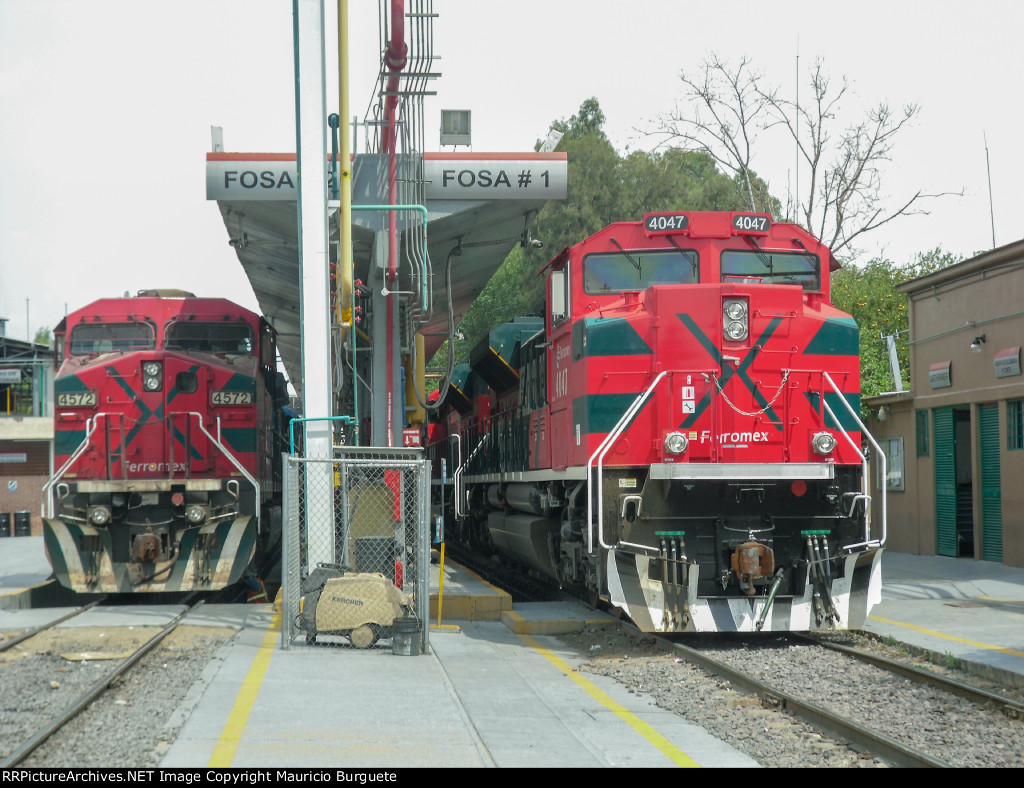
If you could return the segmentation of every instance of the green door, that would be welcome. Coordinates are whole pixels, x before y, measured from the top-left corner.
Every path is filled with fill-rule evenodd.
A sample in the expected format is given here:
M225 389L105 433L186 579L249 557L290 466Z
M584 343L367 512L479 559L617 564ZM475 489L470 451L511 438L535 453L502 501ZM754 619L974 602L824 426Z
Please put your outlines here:
M982 513L982 542L983 556L985 560L1001 562L1003 558L1000 446L1000 437L998 411L998 403L979 405L981 468Z
M942 408L933 411L936 502L936 549L939 556L957 557L957 541L956 506L957 502L956 475L956 449L953 408Z

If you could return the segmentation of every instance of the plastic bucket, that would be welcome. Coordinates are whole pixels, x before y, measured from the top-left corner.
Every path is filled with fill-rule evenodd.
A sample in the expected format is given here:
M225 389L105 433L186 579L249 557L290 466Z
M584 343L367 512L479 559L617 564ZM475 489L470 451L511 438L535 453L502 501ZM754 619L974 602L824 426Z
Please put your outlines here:
M7 537L11 536L11 514L6 512L4 513L0 513L0 537Z
M416 656L420 654L420 637L421 627L419 619L414 616L404 616L394 620L392 631L392 647L394 655L407 656Z
M14 512L14 528L13 530L14 536L31 536L31 513L27 511Z

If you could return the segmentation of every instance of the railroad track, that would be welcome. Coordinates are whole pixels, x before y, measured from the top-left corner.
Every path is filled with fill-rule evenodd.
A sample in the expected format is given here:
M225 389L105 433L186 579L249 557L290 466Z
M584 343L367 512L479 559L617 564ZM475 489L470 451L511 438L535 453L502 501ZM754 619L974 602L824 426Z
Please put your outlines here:
M899 677L904 687L928 687L965 700L982 709L998 709L1008 718L1007 725L1015 725L1024 712L1024 704L1015 699L859 648L829 642L817 637L788 634L776 637L773 643L753 644L751 639L736 639L730 647L724 647L721 638L709 648L700 640L693 644L681 643L679 638L655 637L660 646L690 664L727 681L735 690L759 697L763 705L784 711L839 741L845 741L856 751L868 754L891 766L917 768L956 768L948 760L908 742L902 734L891 735L878 729L886 707L912 703L895 694L883 695L873 705L874 712L844 713L830 702L831 678L840 669L823 667L821 659L811 654L801 661L806 668L801 691L786 690L780 681L742 668L737 657L743 655L747 663L763 667L766 674L781 673L768 667L769 649L785 655L787 645L799 643L840 653L846 658ZM869 697L881 681L864 681L864 695ZM634 626L622 623L628 632L643 636ZM783 656L788 660L792 663L793 656Z
M120 677L176 629L187 615L203 604L201 600L185 608L160 631L119 662L90 687L15 749L0 764L0 768L10 768L23 762L29 755L58 731L62 727L86 708ZM1 644L0 650L5 650L31 637L85 612L103 600L97 600L47 624Z
M694 666L725 680L736 690L759 698L764 706L778 708L838 741L847 743L854 751L867 754L888 765L915 768L956 768L947 759L943 750L929 752L903 739L903 732L884 732L873 727L872 714L846 714L829 706L829 699L808 697L809 693L789 691L768 677L759 677L730 663L729 658L719 658L697 644L711 642L720 645L728 639L707 639L685 636L659 637L644 633L627 621L620 621L623 631L635 638L653 638L663 648ZM1017 726L1024 717L1024 702L993 691L866 650L816 637L791 634L735 640L735 651L782 650L785 646L798 643L821 648L894 676L914 687L928 687L953 698L959 698L981 709L999 710L1007 720L1007 724ZM557 588L518 578L505 567L475 557L456 548L452 558L511 594L514 601L544 601L562 598ZM828 688L830 677L814 674L820 659L807 658L808 669L803 682L805 687ZM883 696L875 703L881 714L887 704L900 704L900 698ZM872 681L865 681L864 694L873 692Z
M1009 718L1017 720L1024 719L1024 702L916 666L876 654L866 650L827 641L815 636L794 634L792 638L845 654L853 659L870 664L921 684L933 687L965 699L979 706L986 706L997 709Z
M16 637L0 642L0 653L1 653L26 640L42 632L55 627L61 623L71 619L104 602L106 597L93 601L85 605L75 609L63 616L26 632Z
M763 704L785 711L837 739L849 741L855 749L868 752L895 766L914 768L953 768L950 764L905 745L854 720L832 711L820 705L783 690L769 682L757 678L703 651L667 639L655 638L663 645L693 665L725 679L736 689L759 697Z

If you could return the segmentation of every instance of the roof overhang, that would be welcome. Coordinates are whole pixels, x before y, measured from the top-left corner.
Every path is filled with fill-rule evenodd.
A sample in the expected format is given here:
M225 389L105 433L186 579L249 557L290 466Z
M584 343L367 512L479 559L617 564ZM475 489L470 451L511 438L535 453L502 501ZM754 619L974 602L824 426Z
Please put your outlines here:
M428 270L432 281L430 307L418 331L424 335L426 356L431 357L443 342L450 310L458 323L514 246L526 238L527 223L549 199L565 199L567 168L565 153L493 153L459 154L436 153L423 156L426 200ZM249 153L208 153L207 158L207 200L216 200L231 244L254 291L260 310L277 331L279 351L287 374L297 392L301 392L301 349L300 272L297 196L298 174L295 154ZM374 263L378 232L384 228L386 211L352 211L353 277L369 284L377 281ZM368 206L378 202L381 156L365 154L353 158L353 205ZM330 222L330 241L338 241L337 215ZM446 286L448 261L451 253L451 293ZM419 218L406 213L400 229Z

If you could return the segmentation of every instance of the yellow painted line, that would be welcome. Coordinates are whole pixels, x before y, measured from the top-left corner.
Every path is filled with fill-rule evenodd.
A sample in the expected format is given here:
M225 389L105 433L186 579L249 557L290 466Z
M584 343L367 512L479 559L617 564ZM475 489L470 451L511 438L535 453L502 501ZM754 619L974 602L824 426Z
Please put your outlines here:
M942 639L947 640L985 649L1008 654L1013 656L1024 657L1024 652L1013 649L966 639L931 630L907 623L884 618L873 615L868 615L871 619L885 623L903 627L909 629Z
M529 635L519 634L520 638L576 683L593 698L622 719L679 767L690 768L699 768L699 764L671 743L648 723L642 720L627 709L614 701L584 677L579 671L575 670L551 651L543 647Z
M249 716L252 710L280 632L280 612L276 610L274 616L254 659L248 674L243 683L224 729L208 764L211 768L226 768L231 767Z

